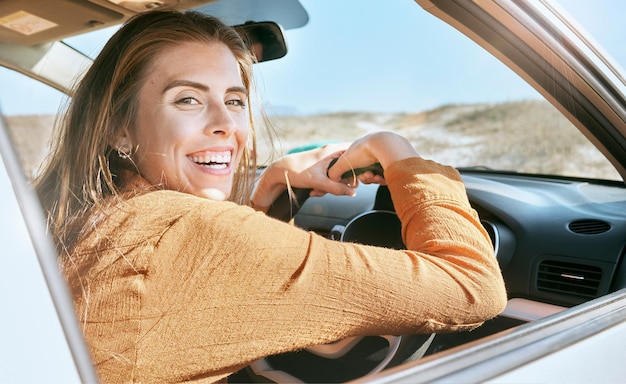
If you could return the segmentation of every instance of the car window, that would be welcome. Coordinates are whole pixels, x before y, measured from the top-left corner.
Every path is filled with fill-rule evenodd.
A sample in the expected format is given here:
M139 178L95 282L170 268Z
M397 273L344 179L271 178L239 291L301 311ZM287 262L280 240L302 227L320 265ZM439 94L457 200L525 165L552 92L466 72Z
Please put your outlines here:
M466 37L409 1L369 3L367 8L344 2L302 0L310 15L309 26L286 32L291 51L283 60L258 64L261 89L282 141L283 151L309 143L351 139L375 130L396 130L408 136L423 156L459 167L479 167L520 172L621 180L613 166L561 113L507 67ZM336 33L323 33L323 29L334 29ZM345 21L345 14L351 14L350 21ZM383 24L386 19L395 21Z
M58 110L66 98L63 93L49 86L15 71L0 66L0 78L4 88L0 92L0 110L5 116L9 131L9 136L13 143L25 174L29 177L33 176L48 152L50 140L54 123Z
M519 172L618 180L622 179L609 162L561 113L507 67L466 37L426 12L412 1L372 2L365 8L355 1L300 0L309 14L309 23L303 27L285 31L289 52L284 58L255 65L258 94L280 140L279 153L330 141L349 141L376 130L395 130L410 138L422 156L458 167L476 167ZM35 91L36 83L24 86L20 85L0 94L0 106L9 117L9 124L22 134L35 126L34 121L48 129L62 98L58 96L41 98L52 91ZM602 44L608 34L601 27L599 12L610 12L610 7L593 6L594 12L585 11L584 1L561 0L565 9L571 8L579 13L572 12ZM64 40L88 56L94 57L117 27L113 27ZM36 143L17 143L20 147L26 172L31 173L44 154L31 152L45 149L40 142L45 135L39 135ZM270 150L260 139L258 154L261 165L270 161ZM16 76L4 70L0 77L12 79Z

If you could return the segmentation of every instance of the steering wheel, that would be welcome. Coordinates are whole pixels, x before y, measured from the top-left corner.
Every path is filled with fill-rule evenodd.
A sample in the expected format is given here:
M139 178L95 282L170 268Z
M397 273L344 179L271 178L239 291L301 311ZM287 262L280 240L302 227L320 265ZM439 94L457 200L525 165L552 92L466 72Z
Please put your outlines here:
M292 383L321 382L343 382L374 374L384 369L409 361L417 360L423 356L434 338L435 334L420 334L418 335L392 335L353 337L326 344L309 347L302 350L266 357L251 363L247 369L249 375L260 382ZM373 210L362 214L354 218L346 226L335 226L331 232L330 238L340 241L354 242L400 249L405 249L401 237L401 224L394 211ZM309 196L310 189L293 189L290 194L286 191L279 197L268 211L268 215L285 221L290 221Z

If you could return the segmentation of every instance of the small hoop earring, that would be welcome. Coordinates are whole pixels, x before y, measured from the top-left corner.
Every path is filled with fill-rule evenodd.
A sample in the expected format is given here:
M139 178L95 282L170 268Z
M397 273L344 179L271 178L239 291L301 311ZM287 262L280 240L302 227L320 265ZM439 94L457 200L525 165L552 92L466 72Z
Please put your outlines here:
M129 146L122 145L117 148L117 152L118 156L122 159L128 159L131 157L132 153L132 148L128 147Z

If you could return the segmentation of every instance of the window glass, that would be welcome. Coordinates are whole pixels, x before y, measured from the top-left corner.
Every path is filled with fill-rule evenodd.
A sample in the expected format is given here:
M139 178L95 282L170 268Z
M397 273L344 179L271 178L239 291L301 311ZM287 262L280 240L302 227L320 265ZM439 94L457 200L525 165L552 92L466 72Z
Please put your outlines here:
M423 156L458 167L483 167L522 172L622 180L609 162L577 129L531 87L504 65L466 37L423 10L414 1L370 2L365 6L358 0L300 0L309 15L309 23L303 27L285 31L289 52L285 58L255 65L256 82L260 98L280 139L279 151L284 153L295 148L331 141L349 141L375 130L394 130L408 136ZM40 124L48 128L63 98L59 92L7 70L0 72L1 83L10 85L0 90L0 104L12 127L17 127L28 118L41 123L25 122L26 128L17 129L20 135ZM588 1L584 0L560 0L562 7L577 19L620 64L626 61L625 53L615 31L616 7L624 7L619 0ZM95 57L117 26L65 40L88 56ZM26 172L30 173L41 156L29 149L22 155ZM259 161L267 162L269 151L264 140L260 140ZM47 135L37 135L36 142L47 141ZM28 143L37 148L45 148L40 144Z
M353 1L301 0L310 15L309 24L302 28L286 31L290 51L284 59L258 64L257 71L260 92L282 140L282 151L307 144L332 140L351 140L374 130L393 130L408 135L423 156L459 167L480 167L521 172L622 180L613 166L567 119L515 73L465 36L423 10L412 1L370 2L366 8Z
M0 67L0 83L4 85L0 91L0 109L5 117L9 130L9 135L13 143L25 174L29 177L33 176L48 151L50 137L56 116L60 106L65 98L63 93L36 80L14 71Z

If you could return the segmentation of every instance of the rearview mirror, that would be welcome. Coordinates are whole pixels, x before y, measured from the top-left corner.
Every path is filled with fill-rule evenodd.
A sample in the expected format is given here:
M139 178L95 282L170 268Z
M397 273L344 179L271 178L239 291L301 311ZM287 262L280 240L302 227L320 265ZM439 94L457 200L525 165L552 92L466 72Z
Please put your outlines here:
M258 62L262 62L277 59L285 56L287 52L287 48L282 29L279 24L272 22L250 22L240 25L234 26L235 29L246 43Z

